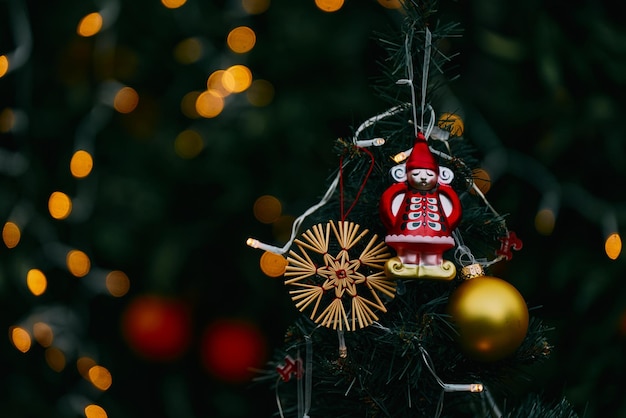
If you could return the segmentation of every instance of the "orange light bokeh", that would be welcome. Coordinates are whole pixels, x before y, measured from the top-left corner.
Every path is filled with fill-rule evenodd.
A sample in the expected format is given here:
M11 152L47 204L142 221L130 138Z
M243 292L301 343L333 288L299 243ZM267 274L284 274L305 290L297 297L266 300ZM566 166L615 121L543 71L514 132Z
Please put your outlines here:
M246 53L253 49L256 43L256 35L254 31L249 27L245 26L241 26L235 28L230 31L227 37L227 45L233 52L243 54L241 53Z
M139 96L133 88L129 87L122 87L116 94L114 99L113 106L117 111L124 114L133 112L137 106L139 101Z
M3 241L7 248L14 248L18 245L21 238L21 232L19 226L13 222L7 221L4 226L2 231L2 235Z
M101 14L97 12L89 14L82 18L78 25L77 29L77 33L81 36L86 37L90 37L95 35L101 31L103 24L103 20Z
M71 274L77 277L82 277L86 276L89 272L91 267L91 263L89 257L83 252L79 250L72 250L67 253L66 259L66 263L67 267Z
M93 159L90 153L86 151L82 150L77 150L73 155L70 162L70 171L73 176L77 178L82 178L87 177L91 173L93 166Z

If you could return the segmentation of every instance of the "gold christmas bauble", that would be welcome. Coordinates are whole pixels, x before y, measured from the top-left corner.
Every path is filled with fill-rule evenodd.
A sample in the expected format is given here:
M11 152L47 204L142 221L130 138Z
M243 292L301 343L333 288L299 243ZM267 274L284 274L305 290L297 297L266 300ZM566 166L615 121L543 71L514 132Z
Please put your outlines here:
M475 360L486 362L493 362L504 358L514 353L524 340L528 329L529 316L526 302L516 288L508 282L495 277L482 275L465 281L455 290L449 299L448 306L448 311L458 331L457 339L462 351Z

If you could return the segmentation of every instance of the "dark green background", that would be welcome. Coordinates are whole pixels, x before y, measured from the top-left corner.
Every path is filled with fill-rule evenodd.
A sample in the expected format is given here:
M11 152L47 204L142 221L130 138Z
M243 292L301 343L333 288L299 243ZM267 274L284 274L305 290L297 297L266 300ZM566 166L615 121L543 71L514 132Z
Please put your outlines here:
M364 120L387 107L371 88L385 53L375 41L374 34L398 25L399 14L368 0L349 0L338 13L318 11L312 0L273 0L268 11L253 17L241 12L237 1L190 1L179 10L166 10L158 1L121 1L119 17L110 28L95 38L81 39L74 33L77 22L86 14L99 9L97 1L26 2L34 47L26 65L0 79L0 106L22 109L29 119L24 131L0 134L0 147L23 154L31 163L25 174L0 178L0 213L4 222L18 201L28 201L42 223L61 242L87 251L95 265L125 271L131 279L131 292L121 300L87 293L81 283L57 266L48 266L49 291L38 299L25 290L19 268L32 260L45 263L45 243L40 240L41 227L31 223L17 249L0 251L0 327L5 330L36 309L58 303L79 317L82 343L93 345L113 375L113 387L103 394L90 393L113 417L263 417L275 412L274 393L266 388L227 384L206 374L198 360L198 335L214 317L252 318L264 331L270 348L279 345L285 328L296 315L280 281L264 276L258 268L259 251L244 246L249 235L271 242L272 230L254 219L251 208L258 195L271 194L283 201L285 213L297 215L319 200L338 161L332 153L333 140L347 136ZM463 105L467 140L484 156L501 147L510 157L494 175L489 200L525 244L498 272L514 284L552 330L547 336L555 346L551 360L530 371L531 384L519 384L521 390L545 391L550 398L568 397L582 417L626 416L623 388L626 340L622 316L626 310L626 286L622 278L623 257L611 262L603 252L604 231L599 219L605 211L614 211L618 224L625 224L624 193L626 174L623 116L626 75L626 22L612 2L578 1L441 1L437 6L441 21L458 21L464 36L450 40L450 54L458 53L450 67L450 93ZM195 340L187 355L174 363L152 363L132 355L119 334L120 313L135 294L164 293L193 300ZM53 222L45 212L49 193L60 189L72 195L78 186L67 170L78 128L96 103L102 81L113 77L139 91L140 107L130 115L111 114L94 138L93 213L83 222ZM63 404L73 393L86 393L74 371L52 372L45 364L41 349L21 355L6 337L0 344L0 417L67 416ZM247 64L255 77L269 80L277 90L271 106L253 109L241 96L230 102L218 118L194 122L181 115L179 101L187 91L202 89L210 72L235 63ZM552 181L561 189L561 207L551 236L538 235L532 223L545 189ZM173 153L175 135L194 124L205 138L205 150L194 160L182 160ZM255 49L246 55L230 54L224 42L229 29L248 24L258 34ZM178 42L191 36L202 37L206 53L202 60L189 66L177 63L171 53ZM16 48L9 5L23 2L0 0L0 55ZM111 63L94 54L105 39L119 52ZM123 49L132 51L136 60L124 59Z

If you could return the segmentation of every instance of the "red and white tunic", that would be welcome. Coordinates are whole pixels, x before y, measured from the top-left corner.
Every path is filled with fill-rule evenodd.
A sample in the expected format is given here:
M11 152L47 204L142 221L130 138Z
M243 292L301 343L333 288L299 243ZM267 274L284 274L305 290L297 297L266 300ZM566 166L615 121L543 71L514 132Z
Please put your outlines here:
M456 228L461 218L461 203L456 193L449 185L439 184L434 189L427 191L415 190L406 183L396 183L387 189L381 196L380 207L381 219L387 231L386 242L400 252L408 251L414 251L430 253L440 253L455 246L455 242L451 235L452 231Z

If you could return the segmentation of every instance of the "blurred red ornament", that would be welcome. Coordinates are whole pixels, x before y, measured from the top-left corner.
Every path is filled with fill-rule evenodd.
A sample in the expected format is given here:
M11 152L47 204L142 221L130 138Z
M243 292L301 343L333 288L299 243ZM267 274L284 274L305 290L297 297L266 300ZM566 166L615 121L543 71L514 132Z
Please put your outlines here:
M187 306L181 301L177 299L163 296L151 295L141 295L131 301L122 315L122 329L123 335L130 347L139 355L147 359L155 361L171 361L181 356L189 346L191 338L191 314Z
M209 325L203 332L201 354L203 363L209 373L222 380L234 383L249 381L255 373L252 369L261 367L266 360L267 347L265 337L257 327L252 323L241 320L229 319L220 319Z

